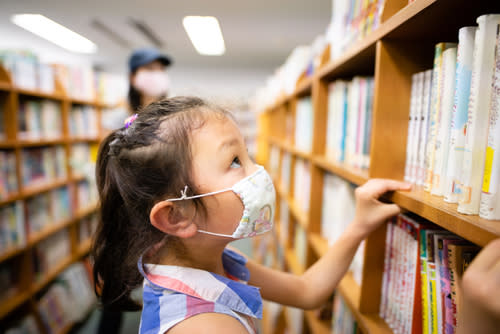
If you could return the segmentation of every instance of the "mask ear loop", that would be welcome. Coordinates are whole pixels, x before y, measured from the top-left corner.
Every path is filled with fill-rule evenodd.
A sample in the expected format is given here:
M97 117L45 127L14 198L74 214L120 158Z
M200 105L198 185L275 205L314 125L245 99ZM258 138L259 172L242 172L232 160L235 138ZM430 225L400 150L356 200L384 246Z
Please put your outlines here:
M232 188L228 188L217 191L207 193L198 195L191 196L187 196L187 194L188 186L186 185L183 190L180 191L181 195L181 197L171 199L167 199L164 201L178 201L192 199L204 197L221 193L229 191L232 191Z

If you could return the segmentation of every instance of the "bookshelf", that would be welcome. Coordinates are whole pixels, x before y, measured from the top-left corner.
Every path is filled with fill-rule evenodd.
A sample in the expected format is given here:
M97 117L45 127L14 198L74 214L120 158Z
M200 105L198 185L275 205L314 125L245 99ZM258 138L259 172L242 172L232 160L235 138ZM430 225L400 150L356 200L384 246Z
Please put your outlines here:
M327 251L328 243L321 230L321 221L323 197L323 183L325 173L336 175L354 185L361 185L370 178L389 178L403 180L404 175L412 74L432 67L434 55L434 44L441 42L457 42L459 28L470 25L476 25L475 19L483 14L500 12L500 3L491 1L473 2L462 0L416 0L410 3L402 0L386 0L380 25L361 40L353 44L337 59L331 61L326 48L321 63L308 78L303 74L297 81L295 91L288 95L282 94L263 110L258 119L257 161L271 171L277 191L276 229L272 240L284 250L284 269L299 275ZM371 124L369 168L363 169L332 161L326 154L326 148L329 85L337 80L350 80L356 76L374 76L373 110ZM358 323L358 333L392 333L391 329L379 315L386 229L383 225L365 241L364 257L361 284L356 281L351 273L346 275L337 288ZM500 237L500 222L457 213L457 205L444 202L443 198L432 195L419 186L415 186L411 192L396 192L388 195L383 199L397 204L405 210L414 213L480 246L484 246L493 239ZM312 150L308 151L299 150L294 140L297 125L296 118L297 103L304 97L312 98L313 126ZM294 181L296 160L304 160L310 164L309 211L303 211L297 201L297 189ZM331 323L318 320L313 311L306 311L303 316L309 333L331 333ZM307 237L305 248L306 266L302 266L297 259L294 238L297 229L305 229ZM285 320L285 324L273 328L267 323L263 324L266 333L280 333L288 326L286 313L278 319ZM288 238L284 240L280 236L282 226L286 226ZM290 176L282 174L284 161L288 164ZM284 219L281 208L282 202L287 206Z
M22 231L22 237L20 241L0 247L0 266L8 267L14 278L11 282L15 289L13 294L4 295L0 294L0 327L5 328L19 317L28 314L33 314L41 333L45 333L38 306L40 298L55 279L72 264L79 261L88 255L91 245L90 237L92 220L97 210L97 201L88 189L91 185L80 185L88 179L71 164L76 145L88 145L87 161L90 161L92 151L99 143L101 130L99 122L102 110L113 107L97 101L72 98L64 90L62 84L55 79L55 89L53 93L17 88L9 72L0 65L0 120L3 125L0 130L0 152L8 154L1 157L2 169L4 164L3 157L13 156L15 169L10 172L10 180L15 186L5 194L0 193L0 212L9 207L16 208L15 223ZM48 136L43 133L33 137L22 133L20 127L20 107L22 103L45 104L56 107L55 114L60 125L60 130ZM69 249L54 263L50 263L37 274L36 254L43 243L51 243L51 238L63 232ZM88 110L95 124L85 124L89 127L95 126L95 130L86 134L81 132L75 133L71 131L71 112L75 106ZM48 174L39 179L30 174L35 168L27 157L56 147L60 149L60 157L44 157L43 165L50 165ZM42 217L42 228L33 229L30 221L37 217L29 217L29 202L44 195L50 198L47 215ZM65 333L71 330L72 324L67 324L60 332Z

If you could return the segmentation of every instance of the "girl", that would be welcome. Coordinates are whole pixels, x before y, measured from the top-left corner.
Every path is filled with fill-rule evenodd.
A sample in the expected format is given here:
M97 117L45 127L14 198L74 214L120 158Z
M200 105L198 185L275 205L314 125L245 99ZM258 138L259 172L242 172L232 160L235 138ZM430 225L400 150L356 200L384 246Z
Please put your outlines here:
M262 316L262 298L286 305L308 309L318 307L331 293L346 272L360 242L383 222L400 211L397 205L380 203L376 198L388 191L410 189L407 184L389 180L371 180L356 190L357 207L354 220L344 234L319 261L299 277L262 266L226 248L227 244L235 239L257 235L270 230L273 221L275 193L270 177L263 168L254 164L249 157L242 136L230 114L197 98L178 97L156 102L146 107L133 122L110 134L101 144L97 164L97 182L100 199L100 223L93 248L95 281L103 304L119 309L141 309L130 297L130 291L144 281L143 304L140 333L257 333L255 320Z

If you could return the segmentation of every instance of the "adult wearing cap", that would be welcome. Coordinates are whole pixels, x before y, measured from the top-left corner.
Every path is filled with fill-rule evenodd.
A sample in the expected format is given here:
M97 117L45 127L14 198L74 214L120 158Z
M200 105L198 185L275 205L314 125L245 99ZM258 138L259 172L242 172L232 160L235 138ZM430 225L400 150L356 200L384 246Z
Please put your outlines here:
M142 48L134 51L129 58L129 91L128 98L131 111L134 112L145 106L168 96L168 92L170 84L168 76L165 69L172 64L172 59L168 56L161 53L155 48Z

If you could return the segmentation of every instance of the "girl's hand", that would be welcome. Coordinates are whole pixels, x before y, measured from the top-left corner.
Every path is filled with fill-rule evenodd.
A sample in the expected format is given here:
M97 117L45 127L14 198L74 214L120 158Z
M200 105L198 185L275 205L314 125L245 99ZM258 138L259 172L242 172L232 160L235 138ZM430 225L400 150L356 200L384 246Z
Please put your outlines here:
M387 179L371 179L355 190L356 204L356 209L354 221L353 223L354 227L366 237L369 234L389 218L401 212L400 209L396 204L386 204L379 201L378 198L388 191L403 190L407 191L411 189L411 184Z
M462 293L460 312L458 316L459 325L458 323L457 333L463 334L476 333L488 334L498 333L500 326L500 239L497 239L486 246L476 257L469 266L465 272L461 283Z

